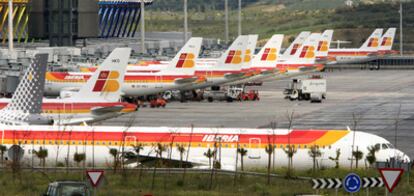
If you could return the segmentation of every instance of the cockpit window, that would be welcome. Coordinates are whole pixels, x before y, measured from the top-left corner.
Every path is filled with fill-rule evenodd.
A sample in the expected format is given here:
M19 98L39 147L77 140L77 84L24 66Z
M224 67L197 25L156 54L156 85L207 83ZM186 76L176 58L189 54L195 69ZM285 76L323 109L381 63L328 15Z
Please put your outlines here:
M388 149L388 145L386 144L382 144L382 149Z
M376 145L375 143L375 148L379 150L380 148L381 150L381 146L378 142Z
M387 146L391 149L396 148L390 143L388 143Z

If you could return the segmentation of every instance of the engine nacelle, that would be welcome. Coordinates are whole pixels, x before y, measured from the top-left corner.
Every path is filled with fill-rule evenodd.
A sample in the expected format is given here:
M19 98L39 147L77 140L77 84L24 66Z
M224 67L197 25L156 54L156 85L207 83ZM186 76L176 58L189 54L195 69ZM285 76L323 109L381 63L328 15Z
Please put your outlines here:
M69 98L73 96L73 95L79 91L79 88L65 88L66 89L62 89L60 92L59 97L63 99L64 98Z

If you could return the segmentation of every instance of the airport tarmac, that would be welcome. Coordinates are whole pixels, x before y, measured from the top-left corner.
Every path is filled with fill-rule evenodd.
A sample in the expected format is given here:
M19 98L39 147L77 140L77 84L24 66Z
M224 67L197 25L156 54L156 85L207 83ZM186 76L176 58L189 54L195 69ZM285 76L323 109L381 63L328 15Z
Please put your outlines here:
M288 128L287 115L294 111L293 128L306 129L344 129L348 126L353 129L354 125L353 114L358 120L356 130L369 132L382 136L395 144L395 124L401 104L401 109L397 132L397 147L407 153L410 157L414 159L414 150L413 146L414 136L414 70L382 70L378 71L360 70L334 70L334 72L321 73L328 79L328 86L327 99L320 103L311 103L307 101L292 101L285 99L282 92L291 79L280 80L266 83L262 86L254 88L259 90L261 100L252 102L235 102L231 103L223 102L189 102L185 103L173 102L168 104L166 108L142 108L136 113L122 116L102 123L108 125L159 126L188 126L193 125L199 127L238 127L249 128L268 127L271 121L277 122L277 128Z

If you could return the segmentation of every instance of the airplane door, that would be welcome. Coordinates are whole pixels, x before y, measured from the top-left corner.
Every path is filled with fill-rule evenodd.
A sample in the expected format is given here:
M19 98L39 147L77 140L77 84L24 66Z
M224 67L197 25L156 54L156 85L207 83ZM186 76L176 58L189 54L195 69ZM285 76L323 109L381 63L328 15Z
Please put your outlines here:
M133 147L131 146L136 146L136 137L134 136L125 136L125 146L129 146Z
M251 159L260 159L261 157L261 151L262 149L260 148L261 144L261 142L260 138L251 138L249 139L249 143L248 158Z
M63 113L72 113L73 108L73 104L71 103L64 103Z

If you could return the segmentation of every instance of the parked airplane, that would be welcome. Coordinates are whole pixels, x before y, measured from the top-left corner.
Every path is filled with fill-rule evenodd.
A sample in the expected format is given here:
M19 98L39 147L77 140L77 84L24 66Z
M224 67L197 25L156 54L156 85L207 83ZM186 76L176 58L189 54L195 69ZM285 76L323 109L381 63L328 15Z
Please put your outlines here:
M289 56L296 54L296 53L306 39L310 36L311 32L309 31L304 31L300 33L291 44L283 53L280 57L279 60L284 61Z
M259 52L253 59L250 69L259 71L259 74L244 79L229 83L226 85L236 85L245 84L251 82L262 82L270 78L277 79L282 79L295 76L307 74L308 73L322 70L324 67L323 63L326 63L327 50L326 46L330 43L330 39L332 34L332 30L326 30L323 35L316 33L314 33L307 37L304 42L297 41L288 48L294 48L293 45L300 43L300 45L295 52L286 53L283 59L279 58L280 56L277 51L280 51L281 46L283 39L283 35L274 35ZM302 32L298 38L302 38L303 34ZM316 60L317 56L319 59L318 63Z
M332 57L328 56L328 52L329 52L333 34L333 30L328 29L330 30L325 30L322 34L316 50L316 62L322 64L335 63L336 59Z
M321 152L321 156L317 158L318 166L323 167L334 167L336 162L329 159L329 157L336 157L339 150L338 164L342 167L349 167L353 159L352 152L357 150L362 152L363 156L367 156L369 147L378 147L379 151L375 153L377 161L386 161L393 157L407 162L411 159L400 150L394 148L390 142L383 138L372 134L362 132L342 130L322 130L252 129L228 128L206 128L130 127L78 126L68 127L64 130L56 126L4 126L1 130L1 144L7 146L9 150L5 157L6 160L20 160L25 164L30 165L36 159L33 152L41 147L48 151L47 162L51 163L71 160L75 153L85 153L87 165L94 164L103 166L114 159L108 149L116 148L124 159L126 164L135 164L138 159L142 165L152 166L158 161L162 161L170 166L178 166L180 162L180 152L176 149L180 146L184 147L188 160L182 162L185 167L208 168L212 166L212 162L219 162L222 169L234 171L236 167L240 167L240 159L243 159L245 168L262 168L267 166L269 157L264 148L274 147L275 156L271 158L277 167L287 167L289 160L286 151L293 151L292 163L294 168L299 169L312 168L313 159L309 155L310 148L316 148ZM247 150L246 156L237 158L237 147ZM139 155L135 154L134 147L139 145L143 148ZM206 155L207 151L212 152L213 156L210 160ZM165 149L165 153L158 153L160 145ZM22 157L13 157L18 154Z
M136 127L72 126L48 126L36 125L26 126L32 120L46 124L50 124L50 120L40 115L40 107L42 103L42 94L37 90L42 82L40 73L45 73L45 66L36 66L40 64L45 65L47 56L38 54L36 59L25 74L25 78L19 86L10 103L6 108L0 111L0 121L3 125L0 131L0 144L6 146L8 150L4 157L5 161L14 160L19 160L25 165L35 164L35 151L41 147L48 151L47 162L57 161L65 162L76 153L85 153L87 164L92 163L98 165L105 165L112 157L107 150L113 148L118 149L122 158L126 159L125 163L131 164L139 160L141 164L150 164L162 160L169 163L173 166L180 161L180 152L174 149L177 145L185 147L189 159L183 163L186 167L206 168L211 167L210 159L203 155L209 149L213 154L213 161L220 161L221 168L231 170L240 166L240 162L236 162L237 148L243 148L248 151L244 161L246 167L258 168L267 166L268 157L265 153L265 147L275 147L275 158L277 167L285 167L289 161L285 153L288 148L295 152L292 159L295 168L309 168L313 161L308 154L310 148L314 147L321 151L321 157L318 158L318 162L321 167L330 167L336 164L328 157L336 157L336 153L339 148L340 156L337 162L342 166L348 166L352 157L352 151L359 150L366 156L368 151L368 147L376 146L380 149L376 154L377 161L385 161L393 157L406 161L410 161L409 157L399 150L394 148L387 140L376 135L360 132L329 130L307 130L218 128ZM158 146L166 147L168 151L164 156L157 155ZM142 143L143 149L139 155L134 153L134 147ZM33 92L29 95L23 94L27 91ZM107 88L101 85L97 85L97 88ZM20 124L15 121L26 122ZM107 87L113 90L113 86Z
M379 42L380 44L378 51L379 55L394 55L399 53L399 51L393 50L392 49L396 32L396 28L389 28L384 34Z
M170 90L178 90L194 83L202 83L205 79L195 76L194 77L195 65L201 46L202 38L191 38L186 44L168 65L157 73L131 73L127 72L125 75L125 82L122 87L122 91L125 96L140 96L151 95ZM47 81L50 87L51 88L46 88L46 94L54 95L59 94L59 89L66 88L75 88L80 86L86 82L92 73L84 73L80 72L78 73L48 73ZM50 79L52 75L54 79Z
M277 61L277 69L283 72L287 72L288 75L295 74L302 74L309 71L322 70L324 67L324 65L316 62L317 47L321 38L321 33L312 33L303 43L300 47L296 49L298 52L291 53L284 55L283 59Z
M276 34L271 37L268 41L254 57L251 64L250 69L257 74L253 76L243 79L228 83L225 84L230 85L237 85L244 84L255 81L261 81L265 79L271 77L276 75L274 74L281 74L277 68L277 61L280 57L279 53L283 40L284 35L280 34Z
M48 54L42 54L38 53L28 67L21 81L18 85L14 93L7 106L0 110L0 124L11 125L24 125L35 124L46 125L53 124L53 120L44 116L40 115L43 96L43 88L45 81L45 75L47 64Z
M131 49L127 48L118 48L113 51L94 74L86 84L82 86L79 92L74 92L71 97L59 99L51 99L43 98L41 106L41 111L46 114L50 119L54 119L54 123L65 124L78 124L84 122L94 122L109 118L115 117L127 112L133 112L137 109L136 105L124 102L120 102L121 92L119 86L122 85L126 67L129 57ZM26 86L29 85L38 85L33 87L30 94L38 94L43 95L43 88L47 62L45 63L34 63L30 65L28 77L24 77L20 85ZM4 99L0 99L0 108L5 108L7 104L21 98ZM30 77L35 74L42 78L43 83L32 84ZM28 91L22 89L16 89L16 96L26 95ZM41 68L38 66L44 66Z
M249 38L250 37L246 35L242 35L237 38L231 45L226 52L222 54L220 58L216 59L199 59L196 63L196 68L195 75L206 79L205 83L194 84L187 87L181 90L187 90L202 89L214 86L219 86L225 83L234 81L239 80L243 78L245 74L241 70L244 62L243 53L246 50Z
M379 43L383 32L383 29L375 29L375 30L360 48L330 48L328 54L328 56L334 57L335 58L337 63L339 64L360 63L366 62L377 58L378 56Z

